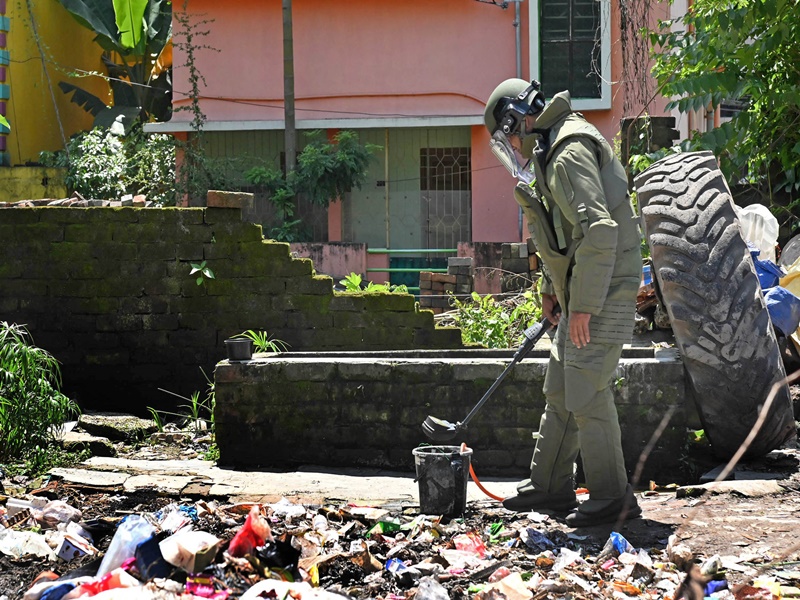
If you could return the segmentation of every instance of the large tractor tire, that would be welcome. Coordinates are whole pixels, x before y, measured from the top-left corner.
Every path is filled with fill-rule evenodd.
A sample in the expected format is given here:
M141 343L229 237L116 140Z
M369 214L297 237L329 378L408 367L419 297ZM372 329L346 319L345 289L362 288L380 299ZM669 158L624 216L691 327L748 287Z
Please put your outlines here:
M749 435L773 385L785 379L784 365L750 254L742 236L729 189L711 152L695 152L674 155L657 162L634 179L647 242L650 248L657 287L670 318L675 338L684 363L690 388L706 434L716 455L724 459L730 458ZM761 456L793 439L796 431L788 385L783 383L745 456Z

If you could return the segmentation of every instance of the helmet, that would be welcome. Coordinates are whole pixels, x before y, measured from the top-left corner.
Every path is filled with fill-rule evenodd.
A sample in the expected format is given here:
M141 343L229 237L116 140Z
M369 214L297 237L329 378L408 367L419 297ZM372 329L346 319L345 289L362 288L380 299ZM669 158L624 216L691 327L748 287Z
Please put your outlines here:
M525 115L535 115L541 112L545 105L545 98L541 90L541 84L535 80L528 82L521 79L514 78L506 80L497 86L488 99L484 113L484 123L491 135L501 127L507 135L519 133L518 130Z
M484 122L492 137L490 144L491 150L502 164L506 167L513 176L528 183L533 179L527 167L529 160L519 155L511 144L509 137L515 135L523 138L527 133L524 123L525 116L539 114L545 106L545 99L539 82L534 80L529 83L521 79L508 79L496 87L488 100L484 113Z

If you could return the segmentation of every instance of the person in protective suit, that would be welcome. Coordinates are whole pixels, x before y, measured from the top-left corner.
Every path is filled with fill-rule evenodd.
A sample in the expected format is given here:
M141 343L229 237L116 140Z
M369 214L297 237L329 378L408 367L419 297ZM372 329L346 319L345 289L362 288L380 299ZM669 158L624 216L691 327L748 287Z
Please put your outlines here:
M494 154L519 181L513 193L526 217L532 237L543 264L541 290L543 313L557 327L544 383L546 402L531 463L530 478L518 483L517 495L504 499L503 506L516 512L543 509L567 512L566 523L575 527L611 522L642 514L628 481L624 463L619 422L611 390L611 380L620 358L623 344L630 341L633 332L636 296L641 280L640 238L636 216L628 196L626 172L602 134L571 107L569 92L559 92L547 103L538 82L510 79L500 84L489 97L484 114ZM579 505L574 490L574 466L580 450L590 498Z

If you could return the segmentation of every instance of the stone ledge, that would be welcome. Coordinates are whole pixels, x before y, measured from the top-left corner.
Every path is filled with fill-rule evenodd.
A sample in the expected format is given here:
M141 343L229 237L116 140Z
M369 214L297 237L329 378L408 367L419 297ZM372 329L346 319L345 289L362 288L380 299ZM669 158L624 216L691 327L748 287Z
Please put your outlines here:
M429 414L455 423L465 417L511 360L512 352L492 350L286 353L232 365L223 360L216 367L216 425L222 463L242 467L259 465L281 467L313 462L335 467L351 466L412 469L412 449L427 441L420 426ZM643 479L678 475L686 430L694 410L687 398L683 364L675 352L651 348L628 348L612 381L623 434L623 449L628 469L632 474L641 453L670 407L678 407L644 467ZM546 351L538 350L511 370L491 398L454 444L466 442L480 458L482 472L495 475L523 476L528 469L533 443L519 432L536 429L545 404L542 388L548 360ZM325 373L326 377L307 378L309 372Z
M213 208L251 209L254 201L254 195L250 193L215 190L209 190L207 194L207 206Z

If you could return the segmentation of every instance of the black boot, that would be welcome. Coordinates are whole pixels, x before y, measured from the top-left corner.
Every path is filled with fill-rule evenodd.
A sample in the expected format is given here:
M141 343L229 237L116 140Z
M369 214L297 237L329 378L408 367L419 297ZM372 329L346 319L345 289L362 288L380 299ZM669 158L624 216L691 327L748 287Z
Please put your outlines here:
M632 489L628 484L625 495L621 497L608 502L609 503L597 510L582 510L586 504L572 511L566 518L566 524L571 527L584 527L617 522L619 519L623 521L640 517L642 513Z
M509 497L503 500L502 504L506 509L517 512L528 512L534 510L550 510L556 512L568 512L578 505L575 493L574 491L570 491L555 493L550 493L538 491L528 492Z

